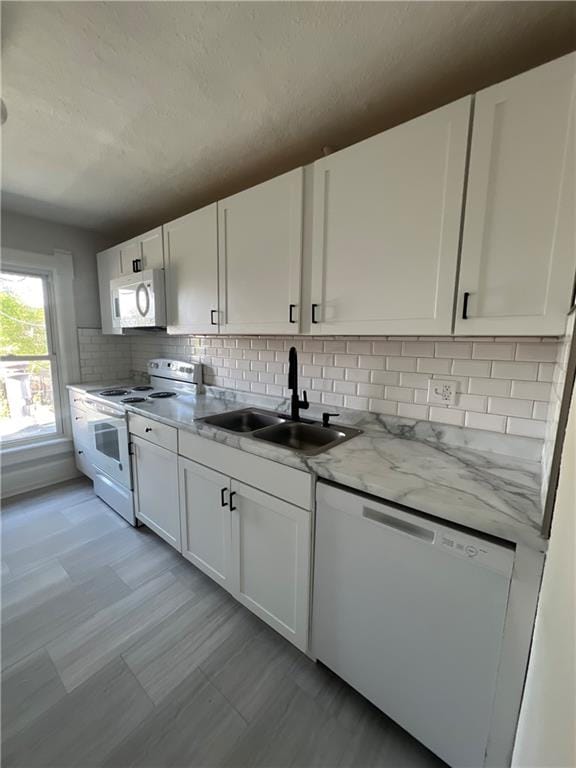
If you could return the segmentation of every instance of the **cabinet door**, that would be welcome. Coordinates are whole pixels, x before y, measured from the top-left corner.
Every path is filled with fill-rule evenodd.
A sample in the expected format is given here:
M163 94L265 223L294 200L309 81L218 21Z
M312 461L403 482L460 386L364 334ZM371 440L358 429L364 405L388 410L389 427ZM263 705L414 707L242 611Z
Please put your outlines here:
M231 484L232 544L232 558L234 573L234 595L244 605L303 651L307 650L308 642L310 552L310 512L232 480Z
M121 273L121 262L120 249L117 246L97 254L97 264L99 291L102 334L122 334L122 329L118 326L114 327L113 306L110 288L110 281L115 278L119 277Z
M314 193L312 263L312 332L334 334L451 334L471 98L467 97L323 159L314 164Z
M303 169L297 169L247 190L218 203L219 249L219 270L221 330L226 333L256 333L293 334L299 331L300 289L302 242Z
M158 227L138 237L141 263L137 266L141 269L160 269L164 268L164 262L163 239L162 227Z
M158 227L150 231L123 243L118 246L121 258L121 275L127 275L147 269L160 269L164 267L164 260L162 227Z
M218 331L218 256L217 233L217 205L215 203L202 209L195 211L164 226L164 248L166 264L167 319L167 333L214 333Z
M229 500L229 477L194 462L179 457L179 468L182 553L186 558L227 590L232 591L230 562L231 552L230 542L231 530Z
M167 542L180 551L180 526L178 480L178 460L176 454L131 434L131 441L133 449L133 462L136 517Z
M91 478L94 478L95 470L92 461L92 452L90 434L87 421L86 414L83 410L71 406L71 420L74 446L75 464L79 471Z
M535 335L563 333L573 285L576 259L574 237L576 203L574 194L575 168L574 101L576 54L571 54L480 92L476 97L457 310L456 334L522 334ZM469 296L464 308L465 292Z
M141 257L140 243L135 239L119 245L121 263L120 264L122 276L133 274L136 271L138 271L138 261Z

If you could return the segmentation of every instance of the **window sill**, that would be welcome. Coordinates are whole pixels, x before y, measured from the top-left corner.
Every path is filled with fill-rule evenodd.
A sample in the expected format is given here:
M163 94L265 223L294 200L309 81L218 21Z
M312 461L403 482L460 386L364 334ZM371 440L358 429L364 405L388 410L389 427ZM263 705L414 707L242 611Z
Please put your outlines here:
M8 447L3 447L0 451L3 466L8 466L42 459L47 457L65 453L70 453L73 449L73 442L68 436L58 435L57 436L33 443L19 446L17 445L12 445Z

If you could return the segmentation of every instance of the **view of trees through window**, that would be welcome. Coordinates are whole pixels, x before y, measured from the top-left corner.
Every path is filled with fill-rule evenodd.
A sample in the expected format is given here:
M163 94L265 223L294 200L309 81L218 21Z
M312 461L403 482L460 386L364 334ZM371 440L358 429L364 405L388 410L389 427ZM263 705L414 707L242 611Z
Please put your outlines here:
M33 439L57 431L54 401L53 370L53 358L48 330L47 279L41 276L2 271L0 275L0 437L5 441Z

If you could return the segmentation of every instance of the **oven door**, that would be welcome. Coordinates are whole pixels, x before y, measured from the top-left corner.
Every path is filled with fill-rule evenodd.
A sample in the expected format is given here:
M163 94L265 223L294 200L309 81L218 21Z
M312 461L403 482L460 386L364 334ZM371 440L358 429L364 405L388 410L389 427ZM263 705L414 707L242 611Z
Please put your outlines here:
M90 403L87 413L87 422L94 466L128 489L132 489L130 459L129 455L127 419L125 415L103 405Z

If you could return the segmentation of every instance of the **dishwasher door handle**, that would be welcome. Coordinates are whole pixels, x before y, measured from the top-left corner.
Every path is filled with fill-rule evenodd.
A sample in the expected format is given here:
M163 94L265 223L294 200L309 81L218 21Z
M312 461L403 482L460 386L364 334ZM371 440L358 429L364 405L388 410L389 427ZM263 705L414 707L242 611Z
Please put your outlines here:
M422 527L410 522L386 513L382 511L364 506L362 513L363 517L414 537L427 542L433 543L435 539L435 531Z

